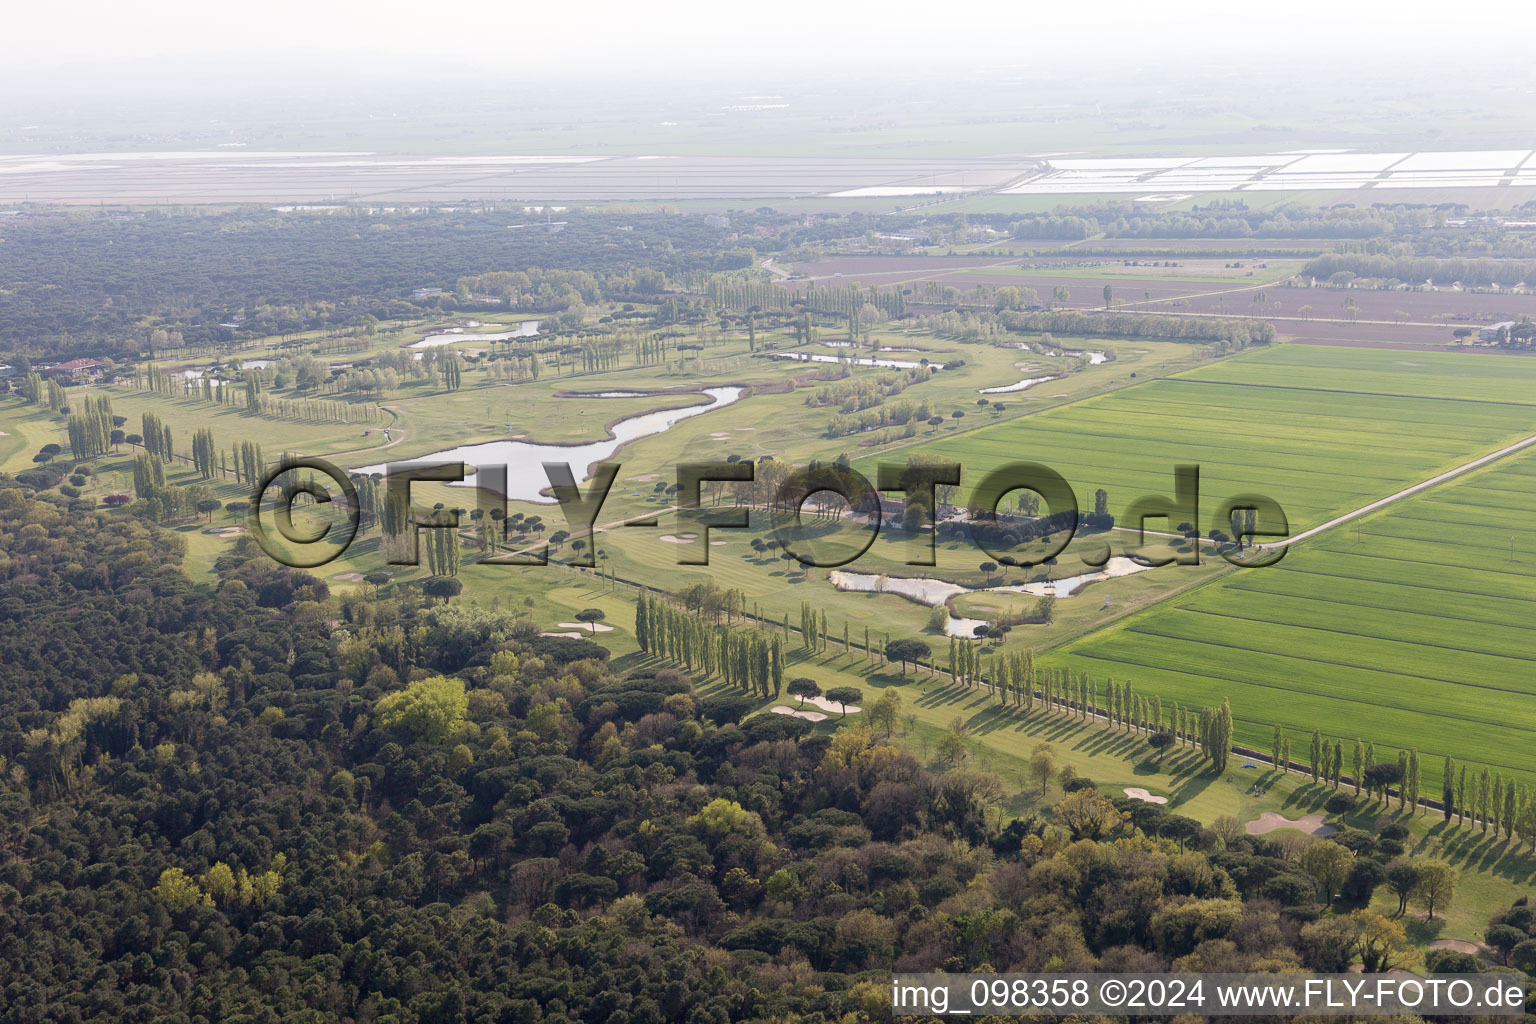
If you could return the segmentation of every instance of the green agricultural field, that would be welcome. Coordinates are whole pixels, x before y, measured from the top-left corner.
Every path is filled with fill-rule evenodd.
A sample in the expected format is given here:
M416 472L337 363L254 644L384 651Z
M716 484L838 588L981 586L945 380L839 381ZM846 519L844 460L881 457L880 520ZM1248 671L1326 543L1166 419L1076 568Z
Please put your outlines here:
M1246 357L1211 363L1181 375L1181 379L1262 387L1284 386L1347 395L1361 394L1403 396L1440 400L1453 399L1536 406L1536 371L1525 356L1456 352L1392 351L1297 344L1276 346L1257 358Z
M1258 491L1282 504L1294 533L1536 432L1535 363L1514 357L1471 360L1476 369L1434 372L1443 360L1412 354L1431 371L1394 365L1395 353L1282 345L965 434L938 434L913 450L958 460L973 483L995 467L1017 459L1044 463L1075 486L1081 504L1091 508L1095 489L1104 488L1116 515L1141 494L1171 495L1175 464L1198 464L1201 473L1201 533L1207 530L1222 499ZM1369 354L1380 372L1367 372L1360 360ZM1305 386L1308 373L1333 387Z
M1305 751L1313 727L1350 744L1356 736L1376 743L1379 760L1394 757L1397 748L1417 747L1437 793L1442 757L1536 782L1536 650L1530 642L1530 623L1536 612L1536 547L1528 530L1529 510L1536 499L1536 458L1525 456L1504 461L1422 494L1298 545L1276 568L1235 572L1217 583L1190 591L1057 652L1053 658L1099 677L1129 678L1166 698L1194 704L1230 697L1237 715L1237 741L1267 749L1274 722L1289 727L1294 751Z

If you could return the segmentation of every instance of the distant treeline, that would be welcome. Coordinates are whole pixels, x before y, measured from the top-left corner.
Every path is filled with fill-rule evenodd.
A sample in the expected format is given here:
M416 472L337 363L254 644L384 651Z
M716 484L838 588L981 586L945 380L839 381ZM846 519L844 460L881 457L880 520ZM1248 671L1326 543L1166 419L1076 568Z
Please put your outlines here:
M1158 338L1170 340L1228 344L1238 348L1253 344L1271 344L1275 337L1274 326L1267 321L1235 318L1171 316L1118 313L1108 311L1095 313L1063 310L1033 312L1003 312L997 315L1004 326L1016 332L1048 332L1059 335L1128 338Z
M1155 260L1202 259L1242 260L1293 259L1306 257L1327 247L1322 241L1309 248L1297 248L1236 243L1230 247L1215 247L1203 245L1180 245L1176 243L1154 247L1116 245L1110 239L1092 244L1073 247L1070 251L1074 258L1108 257L1115 259Z
M1493 287L1536 286L1536 260L1504 260L1488 258L1454 258L1444 259L1388 254L1337 253L1324 255L1310 261L1303 269L1302 275L1329 282L1337 275L1346 274L1356 278L1367 278L1421 285L1427 282L1440 285L1459 283L1464 286Z
M1241 202L1220 201L1188 211L1145 212L1126 202L1057 210L1053 213L1034 215L1010 223L1010 232L1018 239L1087 239L1101 234L1111 238L1369 238L1389 234L1397 227L1399 214L1375 208L1334 207L1323 210L1291 204L1275 210L1250 210Z

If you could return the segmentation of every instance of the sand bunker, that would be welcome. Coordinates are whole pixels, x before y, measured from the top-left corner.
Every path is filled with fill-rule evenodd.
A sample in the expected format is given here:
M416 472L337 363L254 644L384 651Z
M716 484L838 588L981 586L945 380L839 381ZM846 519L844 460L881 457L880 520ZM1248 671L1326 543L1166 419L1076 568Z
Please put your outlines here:
M722 540L714 540L709 542L709 546L724 546L729 542Z
M696 540L698 535L694 533L684 533L676 535L670 534L661 535L659 538L663 542L675 544L691 544Z
M605 632L614 630L613 626L601 623L560 622L556 624L562 628L575 628L589 631L590 632Z
M1475 956L1483 952L1482 948L1477 944L1471 941L1454 939L1438 939L1428 944L1430 949L1447 949Z
M538 635L545 637L561 637L579 639L583 639L585 635L583 632L565 632L545 631Z
M1291 820L1276 812L1270 811L1264 813L1258 818L1246 823L1245 828L1249 834L1260 835L1287 828L1297 830L1320 837L1334 834L1338 830L1324 823L1323 815L1315 813Z
M345 572L333 576L333 579L340 581L353 582L360 582L364 580L364 575L356 572Z
M1145 788L1137 787L1129 787L1124 789L1126 796L1132 799L1154 804L1168 804L1168 798L1151 794Z
M627 478L628 480L633 481L649 482L658 479L659 474L655 473L646 473Z
M786 706L779 705L770 708L771 713L786 715L813 722L826 721L827 715L818 712L797 710Z
M843 707L835 702L829 700L823 696L805 697L804 702L821 708L826 711L834 711L840 714L844 711ZM847 705L846 712L850 714L858 713L863 709L855 705Z
M988 589L1040 596L1070 597L1087 584L1099 581L1127 576L1152 567L1123 556L1114 556L1101 569L1053 581L1014 585L1007 585Z

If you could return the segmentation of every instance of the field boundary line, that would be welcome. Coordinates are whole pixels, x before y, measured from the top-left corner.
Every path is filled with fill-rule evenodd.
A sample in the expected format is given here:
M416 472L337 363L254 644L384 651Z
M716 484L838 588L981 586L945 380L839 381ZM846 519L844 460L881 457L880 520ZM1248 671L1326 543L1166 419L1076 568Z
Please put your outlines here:
M1479 684L1374 667L1350 662L1296 655L1244 646L1234 643L1199 639L1171 634L1137 631L1135 636L1261 656L1309 665L1372 673L1388 676L1401 676L1426 682L1460 686L1523 698L1532 697L1530 693L1500 689ZM1382 700L1366 700L1345 695L1360 692L1355 690L1347 691L1313 689L1303 686L1258 682L1254 680L1230 679L1235 683L1288 693L1345 700L1374 707L1401 710L1408 709ZM1433 717L1529 732L1529 728L1499 719L1481 719L1462 714L1435 713ZM1184 673L1211 678L1228 678L1184 669ZM1151 664L1144 668L1156 669Z
M1230 386L1271 390L1290 390L1311 392L1323 394L1355 395L1372 397L1399 398L1445 402L1463 402L1475 404L1504 405L1526 408L1536 403L1446 395L1424 395L1393 392L1367 391L1335 388L1309 387L1303 385L1229 381L1206 380L1196 377L1188 377L1181 374L1160 379L1173 380L1188 383L1222 386Z
M1356 608L1392 614L1414 614L1425 615L1440 621L1484 623L1505 628L1528 629L1528 624L1515 622L1490 622L1486 619L1470 616L1451 615L1443 612L1429 613L1358 601L1340 600L1271 591L1254 590L1234 587L1232 593L1248 596L1272 599L1307 601L1311 603L1333 605L1342 608ZM1354 578L1320 574L1331 580L1349 580ZM1406 590L1430 590L1434 588L1405 586ZM1470 594L1475 597L1489 597L1498 595ZM1523 604L1533 603L1528 599L1519 599ZM1275 620L1257 620L1273 622Z
M1533 659L1510 655L1413 640L1403 640L1338 628L1272 620L1217 610L1185 607L1180 610L1196 615L1208 615L1233 623L1254 623L1281 628L1326 633L1369 641L1377 641L1457 654L1478 654L1489 657L1528 663ZM1523 696L1536 697L1536 691L1514 689L1466 680L1459 680L1356 663L1292 654L1250 646L1222 645L1252 653L1269 654L1317 664L1390 673L1394 675ZM1153 636L1190 642L1188 638L1166 633L1140 632L1140 636Z
M1468 462L1352 511L1294 536L1255 546L1260 550L1270 550L1288 547L1310 537L1363 516L1477 469L1536 444L1536 433L1519 441Z

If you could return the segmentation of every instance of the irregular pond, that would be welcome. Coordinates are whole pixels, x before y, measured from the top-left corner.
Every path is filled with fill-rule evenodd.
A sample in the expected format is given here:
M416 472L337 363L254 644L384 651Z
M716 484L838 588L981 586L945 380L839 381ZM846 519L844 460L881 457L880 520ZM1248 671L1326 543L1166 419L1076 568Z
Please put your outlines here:
M1056 376L1047 376L1035 378L1027 378L1010 385L979 389L979 394L991 394L1008 393L1024 391L1035 385L1060 378Z
M925 365L936 370L943 369L944 363L934 362L922 363L909 361L882 359L866 357L850 357L794 352L771 352L765 354L771 358L789 359L837 364L845 363L857 365L907 369L919 367Z
M507 331L492 333L466 333L465 328L453 328L441 333L429 335L404 347L411 349L420 349L450 345L460 342L498 341L521 337L532 337L538 333L540 320L523 321L513 329Z
M552 499L539 493L550 485L543 468L543 462L569 463L578 479L585 482L590 465L611 458L625 443L663 432L682 420L717 410L740 399L745 390L741 387L704 388L701 393L711 399L709 403L650 412L621 420L611 427L613 437L595 442L567 445L505 440L462 445L405 461L404 465L463 461L471 468L480 465L507 467L507 497L511 500L552 503ZM384 473L388 464L361 467L356 472L364 474ZM474 486L476 476L471 472L459 486Z
M883 576L834 570L827 577L836 589L844 591L897 594L922 605L933 607L946 604L948 599L959 594L1012 593L1061 598L1070 597L1089 583L1129 575L1152 567L1122 556L1115 556L1101 569L1053 581L973 589L958 584L936 579ZM946 625L947 635L968 638L973 637L976 626L988 625L988 620L963 618L951 614Z
M1107 352L1091 350L1072 350L1062 349L1061 355L1069 357L1078 357L1087 356L1089 361L1090 365L1098 365L1107 362L1109 357Z

